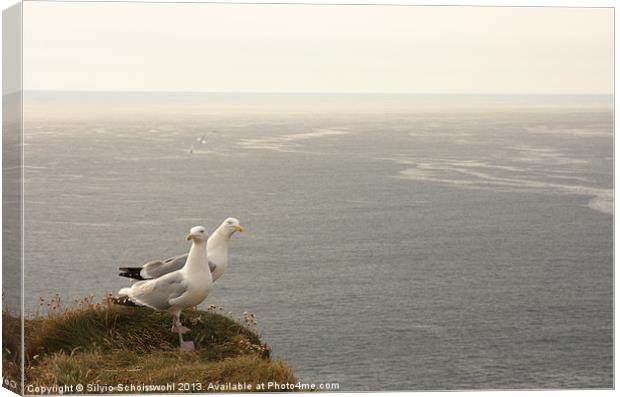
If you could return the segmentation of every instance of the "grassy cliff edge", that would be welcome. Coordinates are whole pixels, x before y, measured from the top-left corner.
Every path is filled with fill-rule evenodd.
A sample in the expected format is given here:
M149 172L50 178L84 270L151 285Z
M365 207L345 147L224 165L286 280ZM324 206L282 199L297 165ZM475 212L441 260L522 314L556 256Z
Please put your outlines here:
M261 341L252 315L245 315L243 320L236 321L232 318L218 313L217 307L206 311L185 310L182 317L184 324L192 330L183 337L196 343L196 352L179 351L177 334L170 332L171 315L146 308L116 306L107 298L103 303L95 304L86 299L69 309L61 309L53 305L46 315L25 320L25 394L60 394L165 392L169 393L223 391L277 391L273 384L293 384L297 382L292 370L286 363L272 358L270 348ZM14 357L19 348L19 334L15 332L18 320L3 312L3 370L5 379L19 379L19 368ZM78 383L83 390L75 390Z

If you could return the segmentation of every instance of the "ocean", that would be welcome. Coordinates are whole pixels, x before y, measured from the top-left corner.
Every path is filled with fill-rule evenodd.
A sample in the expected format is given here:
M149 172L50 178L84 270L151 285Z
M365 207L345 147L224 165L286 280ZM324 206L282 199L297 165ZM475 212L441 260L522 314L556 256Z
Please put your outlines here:
M238 316L245 310L256 314L263 337L277 356L289 362L303 382L339 382L341 391L494 389L613 388L613 118L612 97L419 95L92 93L26 92L24 96L25 228L25 305L30 314L38 309L38 298L60 294L66 303L93 293L97 298L126 286L128 281L117 276L117 268L183 253L189 248L183 236L198 223L213 231L227 216L237 217L248 231L232 237L229 268L205 303L218 305Z

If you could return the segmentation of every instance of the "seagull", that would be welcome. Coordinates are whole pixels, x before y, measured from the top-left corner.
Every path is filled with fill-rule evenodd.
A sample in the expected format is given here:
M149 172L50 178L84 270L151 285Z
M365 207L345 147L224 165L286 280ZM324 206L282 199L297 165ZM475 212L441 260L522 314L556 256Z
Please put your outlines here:
M234 218L227 218L215 231L209 238L206 245L206 249L208 260L208 266L212 274L214 282L221 277L228 266L228 252L229 242L232 236L236 232L242 232L245 230L240 224L238 219ZM181 269L185 264L188 254L184 254L166 259L162 261L158 260L148 262L141 267L120 267L120 276L126 277L137 280L144 280L155 279L171 272Z
M185 263L180 269L168 273L158 278L136 282L131 287L123 288L118 292L119 298L114 299L117 304L144 306L160 311L167 311L173 314L173 323L171 331L178 333L180 350L194 350L194 343L190 341L184 341L182 335L191 330L181 324L180 317L182 310L191 307L196 306L204 301L212 289L213 279L208 267L208 261L206 253L208 234L205 228L200 225L192 228L185 239L193 241Z

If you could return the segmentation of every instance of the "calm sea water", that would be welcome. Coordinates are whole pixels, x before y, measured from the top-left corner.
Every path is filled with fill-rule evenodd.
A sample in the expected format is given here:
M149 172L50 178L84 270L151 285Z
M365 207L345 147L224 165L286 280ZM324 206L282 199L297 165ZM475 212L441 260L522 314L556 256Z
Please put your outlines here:
M531 388L609 388L613 386L612 113L606 98L524 97L293 96L60 94L26 94L25 179L26 306L34 311L38 298L60 293L65 300L117 291L127 280L117 277L117 267L181 253L189 249L184 237L190 227L202 223L212 230L227 216L238 217L248 231L232 239L230 267L206 301L236 313L255 312L264 337L277 355L291 363L301 381L340 382L341 390L387 390Z

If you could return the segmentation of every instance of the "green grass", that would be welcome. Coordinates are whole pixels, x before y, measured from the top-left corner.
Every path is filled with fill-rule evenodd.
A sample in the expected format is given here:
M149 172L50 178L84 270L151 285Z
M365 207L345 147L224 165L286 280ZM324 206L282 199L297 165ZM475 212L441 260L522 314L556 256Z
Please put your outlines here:
M235 320L212 309L205 311L187 310L182 313L182 321L192 330L183 337L196 343L196 351L186 352L178 350L178 335L170 331L171 315L146 308L118 306L108 300L94 305L91 300L83 300L70 309L62 309L60 304L48 304L48 314L25 320L25 384L40 386L82 384L99 384L103 385L134 384L201 383L205 388L208 383L246 383L253 386L267 382L296 383L292 369L285 363L271 358L271 350L260 338L252 315L245 315L243 320ZM3 341L5 348L3 355L4 377L19 379L18 351L19 345L19 320L3 312Z

